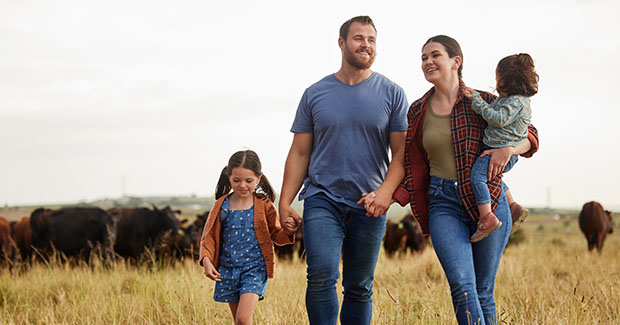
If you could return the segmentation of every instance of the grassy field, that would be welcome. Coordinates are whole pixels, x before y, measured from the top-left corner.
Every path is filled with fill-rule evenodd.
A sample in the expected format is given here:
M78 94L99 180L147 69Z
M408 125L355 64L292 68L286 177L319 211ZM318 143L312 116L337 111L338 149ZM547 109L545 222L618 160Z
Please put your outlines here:
M214 284L203 276L201 268L190 260L173 266L137 267L119 263L107 268L97 263L93 265L43 264L0 271L0 324L232 324L232 319L227 304L213 302L212 295ZM588 253L585 239L578 229L574 215L557 217L547 214L536 214L527 219L520 232L524 238L521 243L509 245L503 257L498 276L496 290L499 324L620 324L620 235L616 232L607 238L602 254ZM373 324L455 324L447 282L433 250L429 248L421 255L390 259L381 253L376 271ZM305 268L303 262L277 262L275 278L269 281L265 300L260 302L254 314L255 324L307 324L304 304Z

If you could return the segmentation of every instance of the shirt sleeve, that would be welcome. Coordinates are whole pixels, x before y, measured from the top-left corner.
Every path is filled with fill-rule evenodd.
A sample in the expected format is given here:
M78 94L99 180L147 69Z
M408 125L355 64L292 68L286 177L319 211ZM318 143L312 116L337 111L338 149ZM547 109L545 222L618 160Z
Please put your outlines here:
M400 86L395 86L393 97L393 102L392 113L390 117L390 132L406 131L408 127L407 119L408 103L404 90Z
M474 91L472 98L472 109L481 116L491 126L500 128L512 123L520 117L524 108L524 104L517 95L506 98L503 100L496 100L489 104L481 98L479 93Z
M311 106L308 101L309 96L308 93L308 89L306 89L300 101L297 109L295 118L290 132L299 133L312 133L314 128L311 109Z

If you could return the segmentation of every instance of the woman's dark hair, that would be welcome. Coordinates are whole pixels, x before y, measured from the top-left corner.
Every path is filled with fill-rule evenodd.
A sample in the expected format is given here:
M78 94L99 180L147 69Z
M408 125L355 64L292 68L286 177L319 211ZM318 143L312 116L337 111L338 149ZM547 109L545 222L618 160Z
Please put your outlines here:
M507 96L514 95L522 95L528 97L530 97L536 94L538 90L538 83L539 77L535 70L534 62L530 55L526 53L521 53L508 56L500 60L497 66L496 71L498 78L497 90L506 93Z
M422 51L428 43L435 42L442 44L446 50L450 58L457 56L461 57L461 63L458 69L458 73L459 79L462 79L462 72L464 59L462 51L460 46L458 42L454 39L448 36L444 35L438 35L430 38L423 44Z
M227 166L223 168L217 184L215 197L217 199L229 193L232 189L229 179L232 169L237 167L241 167L253 171L257 177L261 177L259 182L255 191L259 197L266 197L273 201L275 200L275 193L266 176L262 173L260 160L255 152L251 150L247 150L243 151L239 151L233 154L230 158Z

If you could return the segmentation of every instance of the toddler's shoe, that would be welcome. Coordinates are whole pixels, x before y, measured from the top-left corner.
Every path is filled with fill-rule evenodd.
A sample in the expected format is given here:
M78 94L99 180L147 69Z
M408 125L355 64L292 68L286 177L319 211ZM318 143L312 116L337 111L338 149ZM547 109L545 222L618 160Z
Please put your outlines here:
M514 202L510 204L511 215L512 217L512 224L511 235L512 235L517 232L521 224L525 219L528 215L529 211L516 202Z
M500 227L502 224L494 214L493 212L489 212L484 216L479 218L478 225L476 232L470 237L470 242L474 243L480 241L485 238Z

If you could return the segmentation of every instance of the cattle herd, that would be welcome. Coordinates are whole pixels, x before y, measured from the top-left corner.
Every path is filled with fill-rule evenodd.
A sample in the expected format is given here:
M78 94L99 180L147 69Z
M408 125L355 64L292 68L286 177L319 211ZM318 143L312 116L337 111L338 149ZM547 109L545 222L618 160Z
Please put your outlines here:
M32 262L38 260L48 260L53 256L79 259L89 262L95 252L105 260L124 259L137 263L145 259L167 259L198 258L200 239L209 211L197 216L196 220L188 225L187 219L179 220L180 211L166 207L160 210L154 205L150 208L114 208L107 210L95 207L62 208L57 210L42 208L36 209L31 215L10 223L4 218L0 217L0 266L9 266L18 261ZM427 244L427 239L423 234L419 225L413 216L408 215L398 222L387 221L383 245L386 256L393 257L396 253L401 257L409 251L416 253L422 252ZM597 202L587 202L583 207L579 215L579 225L586 238L589 250L596 248L600 253L607 234L614 232L610 213ZM275 246L277 256L283 260L291 260L296 251L300 260L304 259L303 231L300 227L296 235L296 241L294 245Z
M178 220L179 212L167 207L160 209L155 206L151 208L133 208L123 209L115 208L106 210L96 207L63 208L56 210L40 208L18 221L9 223L0 216L0 260L3 265L9 265L17 261L31 262L37 260L47 261L54 256L90 261L95 253L105 260L122 259L138 262L150 253L149 258L181 258L188 257L197 258L200 237L208 212L198 216L194 222L188 225L186 220Z

